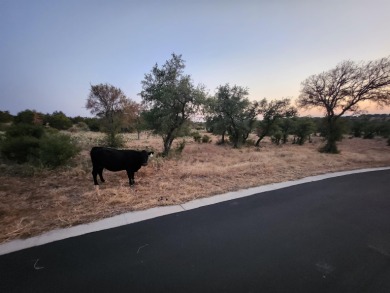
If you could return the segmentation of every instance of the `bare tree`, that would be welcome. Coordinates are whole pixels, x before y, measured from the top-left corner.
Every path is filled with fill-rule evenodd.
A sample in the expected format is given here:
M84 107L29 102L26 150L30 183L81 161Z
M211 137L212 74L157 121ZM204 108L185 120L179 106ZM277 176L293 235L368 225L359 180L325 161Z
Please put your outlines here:
M339 135L337 128L337 123L339 118L348 112L353 113L360 111L361 102L368 101L375 103L379 106L383 106L390 105L390 59L388 57L374 61L357 63L350 61L344 61L331 70L315 75L311 76L302 82L301 93L296 104L303 108L324 108L327 127L326 145L320 151L331 153L338 153L336 142Z

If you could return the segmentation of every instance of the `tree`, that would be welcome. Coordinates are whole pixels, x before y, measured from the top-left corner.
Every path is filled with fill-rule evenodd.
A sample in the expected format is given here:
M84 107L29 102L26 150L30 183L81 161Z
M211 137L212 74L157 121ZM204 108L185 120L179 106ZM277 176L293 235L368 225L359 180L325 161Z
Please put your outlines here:
M296 122L294 117L292 118L286 118L280 119L279 123L278 121L278 126L280 130L282 135L281 139L283 144L286 144L288 140L288 136L291 134L294 129Z
M208 99L206 108L208 127L213 129L213 133L222 135L222 144L224 140L225 133L228 133L229 137L235 148L237 147L247 139L253 127L254 121L256 120L257 110L257 103L251 103L246 97L248 94L248 89L235 85L231 87L228 83L217 88L217 92L215 96Z
M123 122L124 116L131 114L124 111L130 109L129 105L133 102L127 98L121 89L115 87L109 84L99 84L97 85L91 85L91 88L89 96L87 100L86 107L93 114L102 119L105 131L107 135L107 145L115 147L120 146L121 142L117 135Z
M296 143L302 146L309 137L309 142L310 140L310 136L315 130L315 125L311 118L305 117L304 118L300 118L296 119L294 129L292 133L293 134L295 135L294 139L294 143Z
M161 67L156 63L151 72L145 75L142 84L142 90L140 94L142 98L146 111L144 116L148 124L156 134L161 135L163 142L163 156L168 155L174 140L178 135L189 119L198 112L204 100L205 96L204 87L199 85L195 87L192 82L191 77L183 72L185 65L181 55L172 54L172 57Z
M273 100L269 102L266 99L260 100L258 114L261 114L263 116L263 120L259 122L257 129L257 136L259 137L255 145L258 146L263 138L269 135L275 126L276 123L279 119L293 117L297 115L297 109L290 105L290 99L286 98L281 100Z
M338 153L336 142L337 130L337 122L346 112L355 113L359 113L362 102L367 101L372 102L380 106L390 105L390 59L388 57L374 61L357 63L350 61L344 61L331 70L315 75L311 76L302 82L301 93L296 104L303 108L320 108L324 109L327 128L326 144L320 151L331 153Z
M142 114L143 108L141 104L131 101L129 101L124 107L123 111L124 115L123 114L124 117L123 122L124 120L124 125L129 127L133 132L134 129L137 133L138 139L140 139L140 135L143 130L145 130L146 125L145 124Z
M224 122L222 115L217 115L219 116L206 116L206 127L207 131L216 135L221 135L221 139L219 143L222 144L226 143L225 142L225 137L227 130L226 125Z

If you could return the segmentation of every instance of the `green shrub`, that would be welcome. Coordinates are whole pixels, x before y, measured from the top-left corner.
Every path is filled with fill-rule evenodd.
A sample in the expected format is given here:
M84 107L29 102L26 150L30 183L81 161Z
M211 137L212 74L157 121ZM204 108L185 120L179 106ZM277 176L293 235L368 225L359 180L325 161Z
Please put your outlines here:
M17 137L9 137L1 142L1 152L7 159L21 163L32 162L32 161L36 162L39 157L39 139L35 137L31 136L19 136Z
M248 139L245 141L245 145L249 147L251 146L255 146L255 140L253 139Z
M283 136L282 132L278 131L274 133L271 138L271 141L277 145L279 145L281 140Z
M124 139L122 135L121 134L111 133L107 133L103 139L102 144L102 145L115 148L119 148L124 146Z
M0 131L3 132L7 131L9 129L10 125L9 123L0 123Z
M13 125L8 128L6 132L6 136L10 138L13 137L17 137L28 136L38 138L38 139L42 137L44 133L44 129L42 126L25 124L16 124L18 125Z
M40 161L43 166L50 167L54 168L64 164L70 159L74 157L79 151L79 149L73 141L72 141L70 136L63 134L57 133L59 134L44 136L39 142L39 153Z
M210 136L206 135L203 135L202 139L202 143L210 143L211 141L211 140Z
M20 124L11 127L0 141L0 150L2 155L9 160L19 164L28 163L35 166L56 167L66 163L71 158L77 154L79 150L77 146L72 142L70 137L66 135L58 133L58 131L50 131L39 126Z
M177 154L181 154L185 147L186 143L185 139L184 141L183 139L181 142L177 142L175 150L176 155Z
M199 132L192 132L191 135L193 138L195 142L200 143L201 141L201 134L200 136Z

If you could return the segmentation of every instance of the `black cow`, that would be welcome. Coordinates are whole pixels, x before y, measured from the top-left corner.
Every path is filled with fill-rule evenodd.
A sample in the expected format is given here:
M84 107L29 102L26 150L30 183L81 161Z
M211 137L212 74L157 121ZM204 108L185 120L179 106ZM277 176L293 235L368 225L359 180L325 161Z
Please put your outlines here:
M92 173L95 186L98 186L97 177L98 173L102 182L106 182L103 178L103 169L116 172L117 171L126 170L129 180L130 187L135 184L134 176L134 172L137 172L142 166L146 166L148 163L148 159L153 156L154 152L141 151L129 150L118 150L113 148L99 147L92 147L90 154L91 158L93 167Z

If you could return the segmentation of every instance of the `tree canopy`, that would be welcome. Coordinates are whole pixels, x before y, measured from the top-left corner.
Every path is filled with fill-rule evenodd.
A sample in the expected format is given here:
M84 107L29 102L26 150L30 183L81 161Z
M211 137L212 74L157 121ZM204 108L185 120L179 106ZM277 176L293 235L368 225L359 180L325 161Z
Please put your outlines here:
M205 95L204 88L202 85L194 86L190 76L184 74L185 63L181 55L172 54L171 59L167 60L165 64L160 67L156 63L150 73L146 74L142 83L142 90L140 94L143 100L143 104L147 112L144 116L148 123L155 133L162 136L164 145L163 155L168 155L174 140L192 116L198 112L204 100Z
M327 143L322 150L325 152L337 153L336 138L337 132L336 123L339 117L343 116L347 112L354 113L358 113L362 102L367 101L375 103L380 106L390 105L390 59L388 57L373 61L357 63L350 61L344 61L331 70L311 76L302 82L301 93L297 101L298 105L303 108L320 108L324 110L328 128L327 133Z
M90 93L86 103L86 108L90 110L90 112L103 120L104 129L107 135L107 144L110 146L120 146L121 142L117 135L122 125L132 119L137 115L133 112L137 110L136 103L126 97L122 90L109 84L100 84L96 85L91 85Z
M269 101L266 99L261 100L258 105L258 114L263 115L263 120L259 122L258 126L256 131L259 138L256 143L257 147L261 141L264 137L269 135L273 127L278 120L282 118L286 118L295 117L297 114L297 109L290 105L291 100L288 98L278 100L273 100Z
M218 86L215 96L211 97L207 100L206 111L207 112L206 116L208 127L212 129L214 134L218 134L222 135L222 143L224 143L224 137L226 132L229 135L234 147L238 147L240 143L244 143L252 129L252 127L256 119L257 111L256 109L257 105L256 103L251 103L247 97L249 91L245 88L237 85L231 86L228 84Z

